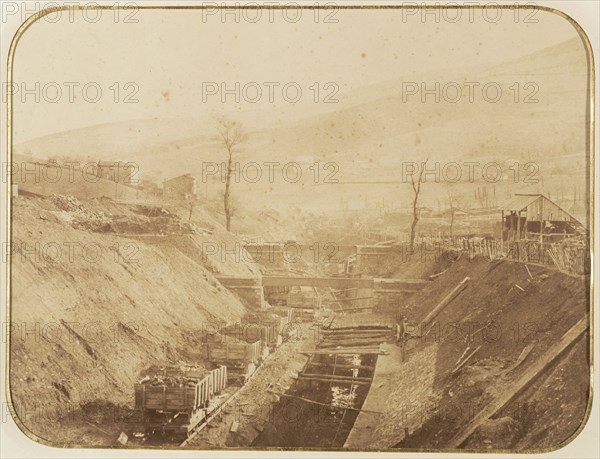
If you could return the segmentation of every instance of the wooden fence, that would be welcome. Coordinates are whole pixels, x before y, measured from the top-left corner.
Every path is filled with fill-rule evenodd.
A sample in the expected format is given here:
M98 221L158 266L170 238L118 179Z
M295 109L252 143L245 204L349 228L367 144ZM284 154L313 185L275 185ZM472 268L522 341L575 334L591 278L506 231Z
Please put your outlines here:
M501 241L493 238L463 237L450 238L445 237L426 236L420 239L422 243L441 244L445 247L460 250L473 256L478 254L491 261L503 258L525 263L538 264L554 268L566 273L578 275L585 275L590 273L591 260L589 246L581 241L567 240L560 242L540 244L539 240Z

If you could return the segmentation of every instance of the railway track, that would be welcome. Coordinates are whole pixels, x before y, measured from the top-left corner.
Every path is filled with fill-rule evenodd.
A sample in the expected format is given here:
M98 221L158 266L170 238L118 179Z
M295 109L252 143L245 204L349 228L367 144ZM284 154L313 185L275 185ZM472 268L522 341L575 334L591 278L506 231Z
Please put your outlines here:
M279 351L277 349L268 355L264 360L248 378L241 387L221 404L209 415L190 432L185 440L179 444L179 447L185 447L213 420L222 413L224 409L236 399L241 393L244 388L252 381L255 376L263 367L269 359Z

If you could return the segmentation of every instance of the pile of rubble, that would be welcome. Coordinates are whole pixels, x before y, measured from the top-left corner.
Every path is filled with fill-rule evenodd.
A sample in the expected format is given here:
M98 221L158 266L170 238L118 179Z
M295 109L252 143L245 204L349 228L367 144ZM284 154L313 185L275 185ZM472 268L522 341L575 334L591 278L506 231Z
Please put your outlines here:
M177 387L192 386L197 383L198 380L204 378L207 373L205 369L195 366L184 365L180 367L171 367L159 368L152 366L138 382L140 384L145 384L153 386L164 386Z
M197 228L192 222L185 222L177 215L163 208L142 208L129 215L106 213L100 210L93 210L83 204L74 196L54 194L49 197L53 204L60 209L55 215L75 228L104 233L137 234L147 234L164 235L204 233L203 229Z
M174 215L170 216L163 216L153 217L139 216L131 217L131 216L114 219L111 223L110 227L113 232L124 234L153 234L157 235L192 234L199 232L193 223L182 222L178 216Z
M111 225L111 219L103 212L99 212L93 211L85 207L78 199L73 196L67 195L54 194L49 197L53 204L63 211L63 220L66 212L68 216L68 220L74 228L94 231L105 232L110 231Z

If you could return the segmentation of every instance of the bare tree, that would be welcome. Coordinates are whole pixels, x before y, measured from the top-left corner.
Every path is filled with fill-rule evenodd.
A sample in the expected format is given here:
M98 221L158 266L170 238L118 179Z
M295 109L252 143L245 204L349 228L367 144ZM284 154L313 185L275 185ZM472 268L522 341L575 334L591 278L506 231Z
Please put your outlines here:
M228 156L225 182L224 203L224 209L226 220L226 229L230 231L233 214L234 210L231 201L231 178L233 170L233 155L235 147L244 142L247 138L240 123L223 117L217 119L217 126L219 138L226 150Z
M418 203L418 199L420 194L422 181L423 181L423 175L428 159L426 159L422 164L419 173L417 182L415 181L414 174L411 174L411 182L414 194L413 203L413 220L411 226L410 239L411 247L414 243L416 232L416 227L420 218L420 209Z
M447 189L448 196L448 200L450 212L450 236L451 242L453 239L453 228L455 220L456 211L459 204L459 200L449 185Z

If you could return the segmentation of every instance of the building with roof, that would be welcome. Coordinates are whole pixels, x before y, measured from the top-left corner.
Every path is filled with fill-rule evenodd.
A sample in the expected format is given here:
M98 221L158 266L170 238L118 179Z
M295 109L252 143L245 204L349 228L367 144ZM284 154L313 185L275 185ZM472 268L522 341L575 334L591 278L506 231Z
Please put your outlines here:
M163 186L163 196L165 199L186 200L190 200L195 199L197 192L196 178L189 173L164 181Z
M162 194L162 190L159 185L159 184L154 181L150 179L141 179L138 184L138 189L144 192L148 195L154 197L160 197Z
M137 165L131 162L113 161L98 161L96 168L96 177L113 181L125 185L134 186L138 183L137 170Z
M581 222L548 198L542 194L516 194L514 198L502 206L502 241L536 240L541 243L552 242L576 235L585 233L585 227Z

